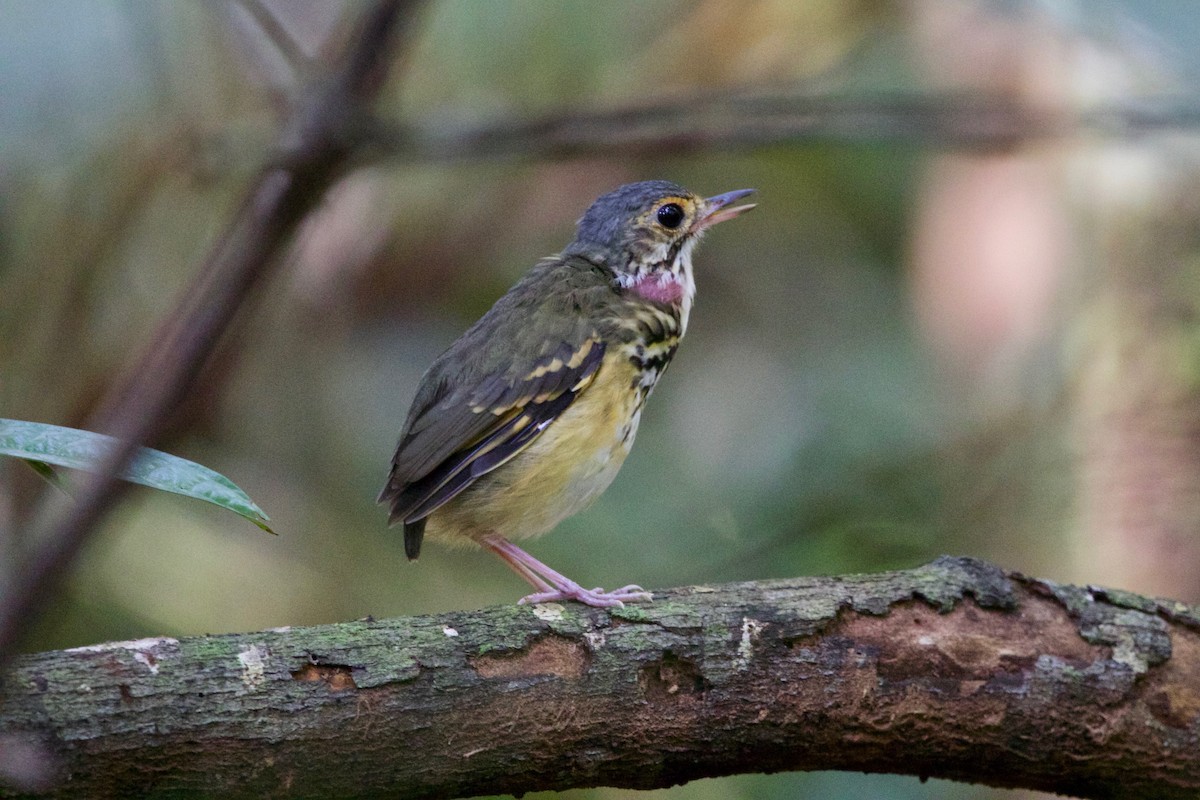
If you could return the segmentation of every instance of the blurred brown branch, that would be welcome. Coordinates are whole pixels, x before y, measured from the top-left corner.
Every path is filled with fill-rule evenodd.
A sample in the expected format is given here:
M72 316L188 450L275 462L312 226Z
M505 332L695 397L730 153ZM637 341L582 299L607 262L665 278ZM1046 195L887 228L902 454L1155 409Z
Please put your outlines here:
M894 573L737 584L658 592L653 604L612 610L553 604L233 635L114 643L20 657L4 680L0 725L21 761L5 768L64 796L114 797L183 792L226 797L374 797L441 798L602 785L645 789L733 773L836 769L930 776L1099 798L1185 798L1199 792L1200 615L1183 605L1032 580L971 559L942 558L922 568Z
M1164 98L1144 103L1076 110L1032 107L1003 96L883 96L850 98L826 96L766 96L718 94L689 97L644 107L548 115L539 119L457 127L447 123L434 126L407 125L381 128L377 135L382 147L394 157L409 160L447 160L509 156L547 158L619 152L670 155L713 148L750 147L803 142L828 142L836 144L905 144L921 147L981 150L1006 149L1035 140L1087 134L1128 138L1163 130L1193 130L1200 126L1200 98Z
M394 60L393 46L412 21L417 3L400 0L377 0L363 16L358 35L349 42L339 65L313 93L299 101L283 132L274 163L263 169L175 311L168 317L134 367L111 390L94 426L121 439L124 445L113 450L101 472L82 481L73 502L59 502L42 514L41 530L28 539L32 546L0 597L0 659L9 655L90 533L121 491L122 484L113 477L128 461L139 444L154 442L169 416L191 389L200 369L239 310L250 302L259 286L272 274L298 225L343 172L363 143L361 138L375 98Z

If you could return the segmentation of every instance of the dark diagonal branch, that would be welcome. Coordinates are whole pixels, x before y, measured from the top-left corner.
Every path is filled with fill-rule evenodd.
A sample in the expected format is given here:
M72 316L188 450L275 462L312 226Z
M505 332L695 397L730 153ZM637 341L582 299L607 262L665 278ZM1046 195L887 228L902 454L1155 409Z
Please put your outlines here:
M326 189L340 176L361 144L375 98L394 60L393 44L413 17L415 2L379 0L365 14L358 34L348 45L339 68L316 91L299 103L277 149L275 163L264 169L245 197L219 242L214 246L182 302L158 332L144 356L110 395L98 425L124 442L110 454L102 471L81 483L74 502L58 504L43 517L44 534L32 537L34 548L0 599L0 658L9 653L90 532L117 495L121 486L113 477L130 458L138 444L153 442L170 413L185 398L201 367L232 320L279 263L279 257L302 219L319 201Z
M834 769L930 776L1113 800L1195 798L1200 789L1200 615L1181 605L1030 580L969 559L943 558L925 567L897 573L700 587L656 593L653 604L609 611L575 605L507 606L445 615L184 639L149 639L20 657L4 679L0 726L18 752L51 751L59 760L45 776L61 796L120 797L152 793L231 797L443 798L603 785L645 789L733 773Z

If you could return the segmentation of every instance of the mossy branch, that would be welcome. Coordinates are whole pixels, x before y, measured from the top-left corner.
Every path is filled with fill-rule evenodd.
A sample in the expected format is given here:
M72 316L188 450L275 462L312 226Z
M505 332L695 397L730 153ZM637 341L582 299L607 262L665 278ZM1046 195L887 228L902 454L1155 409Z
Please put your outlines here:
M574 605L506 606L453 614L215 636L115 643L19 657L3 680L0 713L5 768L57 796L120 797L154 792L229 797L451 797L599 785L649 788L733 773L823 769L900 773L1046 790L1090 798L1192 798L1200 791L1200 617L1194 608L1109 591L1063 586L1009 574L976 560L943 558L919 569L883 574L694 587L656 593L654 603L607 611Z

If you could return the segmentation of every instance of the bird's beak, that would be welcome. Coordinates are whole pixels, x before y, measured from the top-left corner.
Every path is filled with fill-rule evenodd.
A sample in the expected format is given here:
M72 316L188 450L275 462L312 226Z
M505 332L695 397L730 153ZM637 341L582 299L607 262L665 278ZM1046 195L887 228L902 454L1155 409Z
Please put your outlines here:
M704 212L695 225L695 230L700 231L718 223L731 219L755 207L755 204L727 207L733 202L754 192L754 189L743 189L728 192L704 199Z

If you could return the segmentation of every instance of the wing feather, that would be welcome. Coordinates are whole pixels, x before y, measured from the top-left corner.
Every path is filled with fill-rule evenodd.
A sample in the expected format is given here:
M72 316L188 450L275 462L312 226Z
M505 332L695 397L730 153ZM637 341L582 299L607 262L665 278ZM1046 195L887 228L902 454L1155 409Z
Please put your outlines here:
M519 453L565 410L584 387L580 387L579 391L565 391L541 403L530 403L506 422L500 425L473 448L451 457L426 478L408 486L396 505L407 505L410 509L402 519L406 524L424 518L466 488L479 477L502 465Z
M390 521L411 524L424 518L468 487L472 482L516 456L569 407L594 379L606 347L594 334L577 346L562 342L516 381L508 382L499 373L484 377L473 391L453 393L454 405L437 401L413 422L398 449L391 476L379 499L391 504ZM432 442L421 441L436 435L443 426L434 421L419 427L431 410L461 418L468 413L470 425L459 425L458 445L431 467L416 475L402 467L411 462L428 463ZM420 449L419 459L405 459L411 449Z

